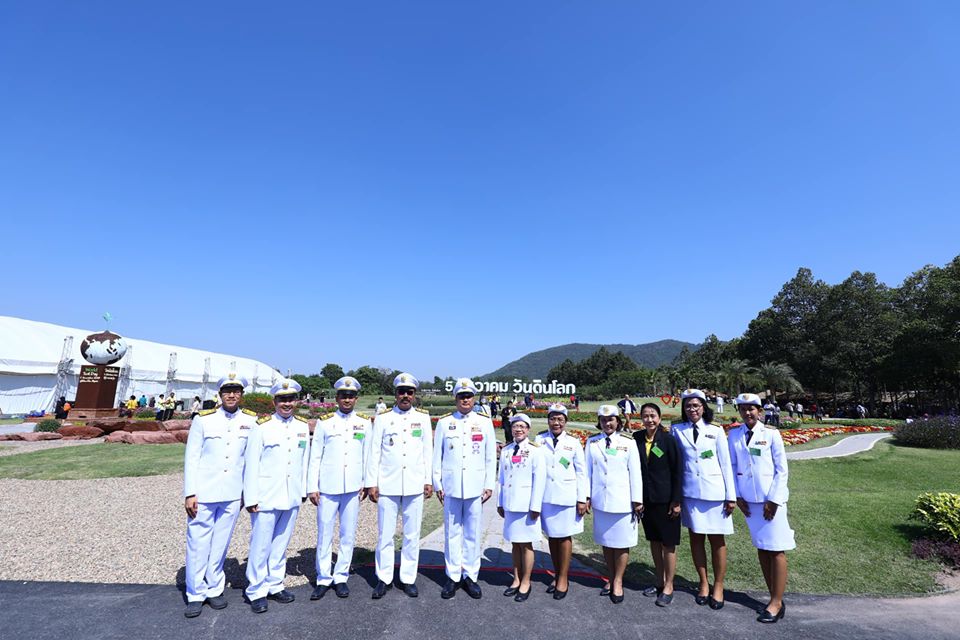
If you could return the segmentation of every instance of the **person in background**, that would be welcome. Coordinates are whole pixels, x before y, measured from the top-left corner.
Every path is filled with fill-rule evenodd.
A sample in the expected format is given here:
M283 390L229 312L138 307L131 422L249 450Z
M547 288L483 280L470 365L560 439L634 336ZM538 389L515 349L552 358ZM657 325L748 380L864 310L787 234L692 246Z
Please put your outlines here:
M141 409L146 407L148 402L146 397L143 393L138 400L138 405Z
M378 397L377 403L375 405L375 415L379 414L387 410L387 406L384 401L382 397Z
M508 401L507 405L500 411L501 425L504 431L505 439L505 444L512 442L512 431L510 425L510 418L517 413L513 401Z
M191 411L191 419L193 419L201 410L202 405L199 396L195 396L192 404Z
M754 394L742 393L735 400L744 424L730 431L728 442L732 468L736 483L737 505L745 516L770 596L768 603L759 613L757 620L762 623L775 623L785 616L784 594L787 580L787 561L785 551L796 548L794 532L787 521L787 502L789 498L787 460L783 440L778 430L770 428L760 421L760 397Z
M155 417L156 421L161 421L164 419L165 411L165 403L164 394L160 394L156 401L155 406Z
M164 421L172 419L175 410L176 404L175 394L172 391L168 396L164 404L164 410L163 419Z

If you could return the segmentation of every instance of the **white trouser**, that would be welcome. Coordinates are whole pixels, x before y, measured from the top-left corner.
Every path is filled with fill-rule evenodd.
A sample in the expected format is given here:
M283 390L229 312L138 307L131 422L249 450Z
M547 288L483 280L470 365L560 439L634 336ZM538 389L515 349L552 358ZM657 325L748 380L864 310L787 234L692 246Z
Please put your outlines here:
M207 598L219 596L223 593L225 584L223 566L236 521L240 512L240 500L224 502L198 503L197 516L187 521L187 547L185 569L186 594L188 602L202 602Z
M251 514L252 529L248 557L246 576L249 584L245 592L249 600L255 600L282 591L286 568L286 550L293 532L299 508L295 507L288 510L266 510Z
M333 582L343 583L347 581L353 554L359 506L360 501L358 491L342 494L321 494L317 512L317 544L316 559L317 585L329 585ZM340 519L338 560L331 574L332 542L335 522L338 512Z
M445 495L444 504L445 560L446 574L451 580L458 582L464 577L469 577L473 582L477 580L481 562L480 536L482 511L482 497L460 499Z
M420 493L415 495L403 496L387 496L380 494L378 502L378 540L375 558L377 578L390 585L393 580L395 556L394 545L394 537L398 513L402 513L403 537L399 577L401 582L408 584L415 584L418 567L421 523L424 495Z

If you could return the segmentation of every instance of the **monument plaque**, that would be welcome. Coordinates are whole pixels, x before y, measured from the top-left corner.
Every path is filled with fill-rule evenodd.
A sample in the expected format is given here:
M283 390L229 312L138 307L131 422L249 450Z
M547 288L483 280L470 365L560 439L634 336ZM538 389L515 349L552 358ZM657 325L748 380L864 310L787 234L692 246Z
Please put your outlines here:
M69 417L76 418L116 417L119 412L116 402L116 394L120 373L120 367L110 366L122 359L127 350L126 341L120 336L109 331L88 335L81 345L81 354L90 364L81 366L78 381L76 400Z

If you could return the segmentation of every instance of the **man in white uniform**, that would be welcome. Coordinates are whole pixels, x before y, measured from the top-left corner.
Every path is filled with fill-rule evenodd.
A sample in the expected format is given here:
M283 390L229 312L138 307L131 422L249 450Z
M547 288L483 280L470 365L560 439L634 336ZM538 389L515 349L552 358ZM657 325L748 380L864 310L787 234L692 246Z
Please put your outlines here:
M399 578L400 586L409 597L417 597L418 591L415 583L419 559L419 548L423 501L433 495L430 463L432 459L432 436L429 412L414 407L415 394L419 386L418 380L409 373L400 373L394 380L396 403L393 408L376 415L368 447L365 480L368 497L378 504L378 539L375 560L378 582L372 594L373 599L381 599L392 586L394 575L394 537L398 513L402 514L403 540Z
M285 589L283 584L286 568L286 550L295 525L300 506L306 499L306 478L309 448L309 426L306 418L295 415L301 386L294 380L283 379L271 388L276 410L273 415L261 418L251 434L246 451L243 490L244 500L251 515L252 528L246 575L249 584L245 592L254 613L264 613L267 609L267 598L282 603L294 602L294 595Z
M239 408L247 381L233 372L219 380L218 387L223 404L220 408L200 412L192 421L186 446L184 468L184 505L187 516L187 545L185 574L187 605L185 616L189 618L199 616L205 601L214 609L222 609L228 605L223 593L225 585L223 566L236 521L241 509L241 496L243 488L244 455L249 435L256 423L256 413Z
M364 456L366 440L372 429L370 417L353 411L362 385L354 378L346 375L334 383L338 411L320 417L314 432L307 477L309 499L317 508L317 546L316 559L317 583L310 600L317 600L323 597L333 584L336 595L342 598L350 596L347 584L354 545L359 505L366 494L363 487ZM333 531L338 513L340 518L339 551L336 565L331 572Z
M463 587L470 597L478 600L483 595L477 580L481 562L481 522L482 506L492 495L497 480L496 443L492 420L483 412L473 411L477 389L471 379L459 378L454 388L457 410L438 421L433 450L433 487L444 507L445 563L447 581L441 592L441 598L448 599L453 597L462 580Z

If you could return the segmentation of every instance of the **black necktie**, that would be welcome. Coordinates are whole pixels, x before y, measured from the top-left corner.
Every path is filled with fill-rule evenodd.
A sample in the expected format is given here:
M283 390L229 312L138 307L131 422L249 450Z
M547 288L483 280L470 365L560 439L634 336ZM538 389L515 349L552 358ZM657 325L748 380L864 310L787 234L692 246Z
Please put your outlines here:
M697 425L696 422L693 426L693 439L694 443L696 443L698 439L699 434L699 430Z
M553 436L553 439L554 449L556 449L558 444L558 436Z
M748 428L745 433L746 439L746 443L749 444L749 443L752 438L753 433L751 429Z
M605 439L606 448L608 449L611 448L611 440L609 436L608 435Z

